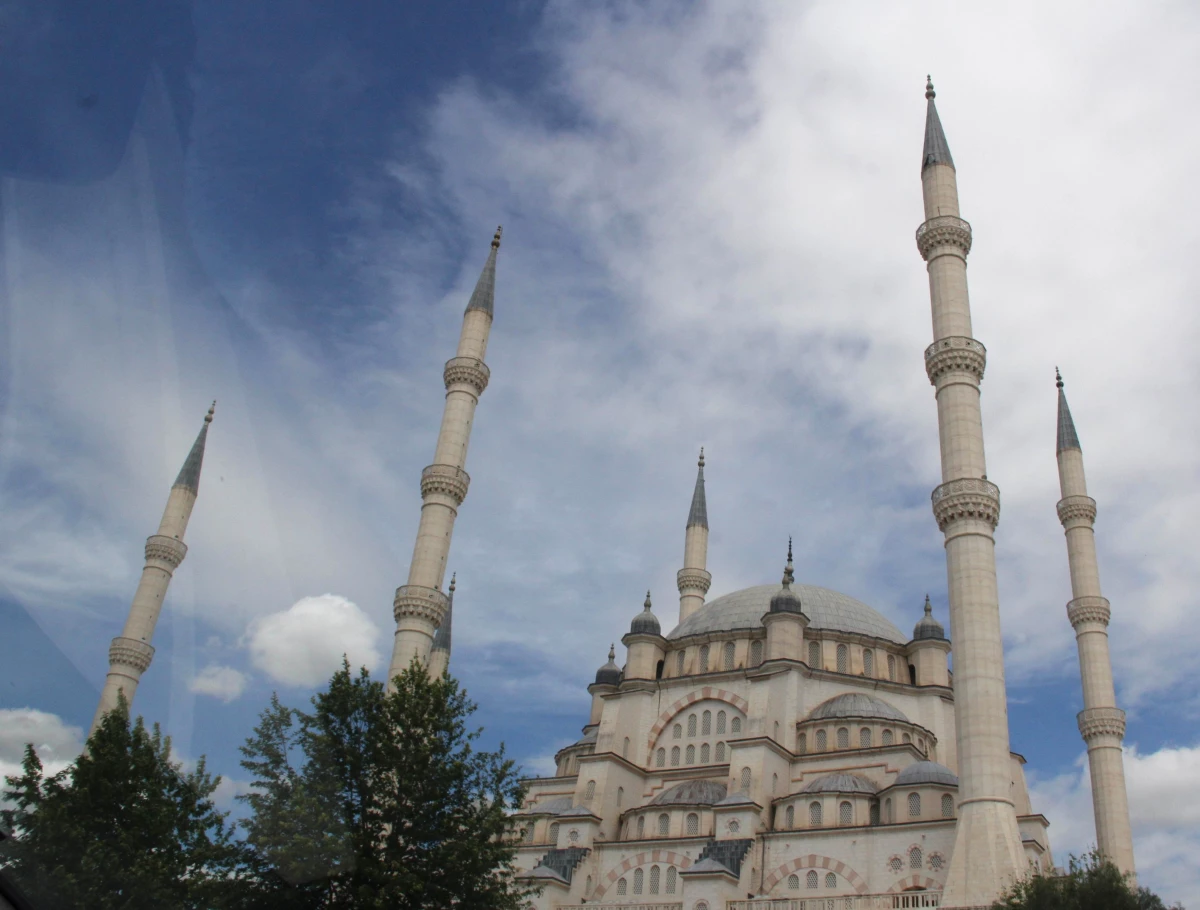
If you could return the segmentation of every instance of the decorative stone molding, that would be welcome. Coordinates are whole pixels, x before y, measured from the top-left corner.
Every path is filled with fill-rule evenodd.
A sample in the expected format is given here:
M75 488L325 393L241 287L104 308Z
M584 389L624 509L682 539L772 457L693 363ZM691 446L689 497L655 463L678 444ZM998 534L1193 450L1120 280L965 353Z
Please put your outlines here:
M972 243L972 231L969 222L956 216L942 215L929 219L916 229L916 242L923 259L928 261L934 249L947 246L964 258L969 253Z
M702 569L692 568L683 568L677 574L677 585L681 595L686 589L698 590L703 594L707 594L711 584L712 574Z
M939 378L946 374L954 372L966 373L974 377L976 385L983 379L986 363L986 349L983 344L972 338L961 336L949 336L938 340L927 348L924 355L927 374L931 383L936 386Z
M779 866L765 877L763 888L764 892L769 893L786 880L787 876L793 873L809 869L815 869L833 872L845 878L857 894L865 894L869 888L866 880L855 870L843 862L828 856L813 854L808 854L793 859ZM813 900L812 904L824 904L824 901Z
M626 857L599 880L597 888L592 897L592 902L597 902L616 881L632 869L650 863L659 863L674 866L681 871L691 866L692 862L687 856L668 849L654 849L640 852L632 856Z
M177 568L186 556L187 547L182 541L175 538L161 535L153 535L147 539L145 550L146 565L152 565L171 573Z
M935 488L931 495L933 511L940 529L945 531L952 522L963 519L986 520L994 529L997 524L1000 510L1000 492L998 486L981 478L962 478L942 484Z
M1070 601L1067 605L1068 618L1072 626L1077 629L1081 624L1096 623L1106 626L1109 624L1111 612L1109 601L1101 596L1084 596Z
M119 665L135 669L140 674L145 672L151 664L155 649L148 643L135 639L120 636L113 639L110 645L109 656L110 665Z
M1083 739L1089 741L1096 737L1108 735L1120 738L1124 737L1126 725L1125 718L1125 712L1115 707L1098 707L1086 709L1078 713L1077 718L1078 726Z
M1076 495L1063 498L1057 504L1057 511L1061 523L1065 526L1069 523L1083 521L1093 525L1097 514L1096 501L1090 497L1081 495Z
M445 594L436 589L417 585L406 585L398 588L394 598L394 618L398 623L403 616L415 617L427 620L435 626L440 626L450 603Z
M457 505L462 503L467 493L470 481L469 475L462 469L454 465L438 464L432 464L423 469L421 479L421 492L423 499L434 492L446 495L453 499Z
M448 391L453 384L466 384L473 388L477 397L481 395L486 388L490 378L490 370L484 362L476 358L468 357L454 357L447 361L444 368L444 382Z

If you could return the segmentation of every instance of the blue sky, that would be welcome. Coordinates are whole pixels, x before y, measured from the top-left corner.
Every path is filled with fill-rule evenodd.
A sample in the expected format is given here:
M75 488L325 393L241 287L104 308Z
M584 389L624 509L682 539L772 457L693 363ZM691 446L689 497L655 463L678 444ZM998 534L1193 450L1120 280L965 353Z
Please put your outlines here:
M1101 514L1098 535L1120 699L1129 712L1130 785L1142 877L1174 899L1200 899L1200 729L1195 655L1197 458L1196 265L1199 133L1185 116L1200 85L1196 13L1175 4L969 10L958 5L490 3L386 4L25 2L0 16L0 140L4 354L0 368L0 628L1 764L26 736L67 758L87 723L165 495L212 398L219 400L185 562L174 580L136 708L171 731L181 756L207 754L233 794L243 780L236 753L272 690L301 705L342 648L381 671L391 645L391 593L404 579L441 406L440 372L495 224L504 223L488 389L479 408L468 466L472 479L449 561L459 575L453 668L479 703L487 738L536 771L586 720L586 685L651 588L657 614L670 626L697 447L706 445L714 594L777 579L787 536L796 536L798 580L851 593L910 628L928 591L945 623L944 556L927 497L938 476L935 407L919 358L929 339L927 281L911 235L921 216L918 172L926 72L932 71L975 242L970 275L976 335L990 348L983 404L990 468L1005 500L997 541L1013 735L1061 856L1093 838L1075 712L1081 707L1055 481L1053 365L1062 366Z

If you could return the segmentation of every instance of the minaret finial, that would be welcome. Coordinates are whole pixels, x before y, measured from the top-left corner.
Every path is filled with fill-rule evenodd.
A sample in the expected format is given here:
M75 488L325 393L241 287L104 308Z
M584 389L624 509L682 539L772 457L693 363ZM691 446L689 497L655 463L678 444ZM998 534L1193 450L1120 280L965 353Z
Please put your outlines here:
M927 80L925 96L927 99L932 100L936 95L932 81L931 76L927 74Z
M792 538L789 536L787 559L784 572L782 583L785 588L789 587L794 580L793 558L792 545Z
M954 168L954 164L935 104L934 99L936 95L931 79L927 77L926 94L927 102L927 114L922 161L922 172L931 165L942 164Z
M491 250L467 305L466 311L479 310L483 311L490 315L494 314L494 303L496 260L501 239L502 229L498 227L491 242Z
M448 590L451 594L455 591L456 587L456 572L454 572L451 579Z
M216 402L217 403L214 399L204 419L205 424L210 424L213 420L215 410Z
M1055 369L1056 377L1056 387L1060 390L1064 388L1064 383L1060 372L1058 367L1056 365Z
M644 612L651 612L651 593L648 589L644 603Z
M610 649L608 654L608 658L609 662L615 662L615 644L610 643Z
M690 528L697 525L707 529L708 527L706 500L704 481L704 474L705 460L703 446L698 461L698 472L686 527Z
M924 606L924 612L926 616L930 616L932 613L932 607L930 597L928 594L926 594Z
M493 249L498 249L500 247L502 231L502 226L498 226L494 235L491 245Z
M1068 449L1082 449L1065 394L1063 381L1059 370L1056 366L1056 385L1058 392L1057 434L1056 445L1056 455Z
M705 464L704 449L701 445L698 462L698 467L703 468Z
M213 419L216 403L214 399L204 418L202 427L175 481L174 486L188 489L194 494L198 494L198 487L205 450L208 429Z

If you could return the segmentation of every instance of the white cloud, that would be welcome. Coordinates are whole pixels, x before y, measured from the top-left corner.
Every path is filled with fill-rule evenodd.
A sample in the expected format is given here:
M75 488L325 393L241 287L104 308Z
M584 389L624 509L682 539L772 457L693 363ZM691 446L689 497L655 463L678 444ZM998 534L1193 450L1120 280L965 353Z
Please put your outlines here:
M191 682L189 690L197 694L209 695L228 704L242 695L248 682L246 675L234 668L218 665L209 665L200 671Z
M247 643L254 665L280 683L295 686L314 686L326 681L341 664L343 655L347 656L352 667L365 666L373 670L380 662L380 630L358 606L344 597L332 594L302 598L286 610L257 619L249 627Z
M53 775L62 770L79 755L83 747L84 735L81 728L67 724L56 715L31 708L0 709L0 781L6 776L20 774L26 743L32 743L48 775Z

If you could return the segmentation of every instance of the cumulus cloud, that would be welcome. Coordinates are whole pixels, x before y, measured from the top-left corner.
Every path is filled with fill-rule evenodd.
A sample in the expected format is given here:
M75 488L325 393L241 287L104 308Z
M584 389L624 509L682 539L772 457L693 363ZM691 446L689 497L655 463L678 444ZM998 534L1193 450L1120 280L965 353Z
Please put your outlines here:
M0 781L4 776L19 774L26 744L32 743L47 774L54 774L64 769L83 750L84 734L82 729L66 723L56 715L31 708L15 709L0 709Z
M246 675L234 668L218 665L209 665L200 671L193 679L189 688L193 693L211 696L228 704L242 695L248 681Z
M380 629L356 604L339 595L326 594L302 598L286 610L257 619L250 625L246 643L255 666L276 681L290 686L314 686L326 681L341 664L344 655L348 658L352 667L365 666L373 670L380 662Z

